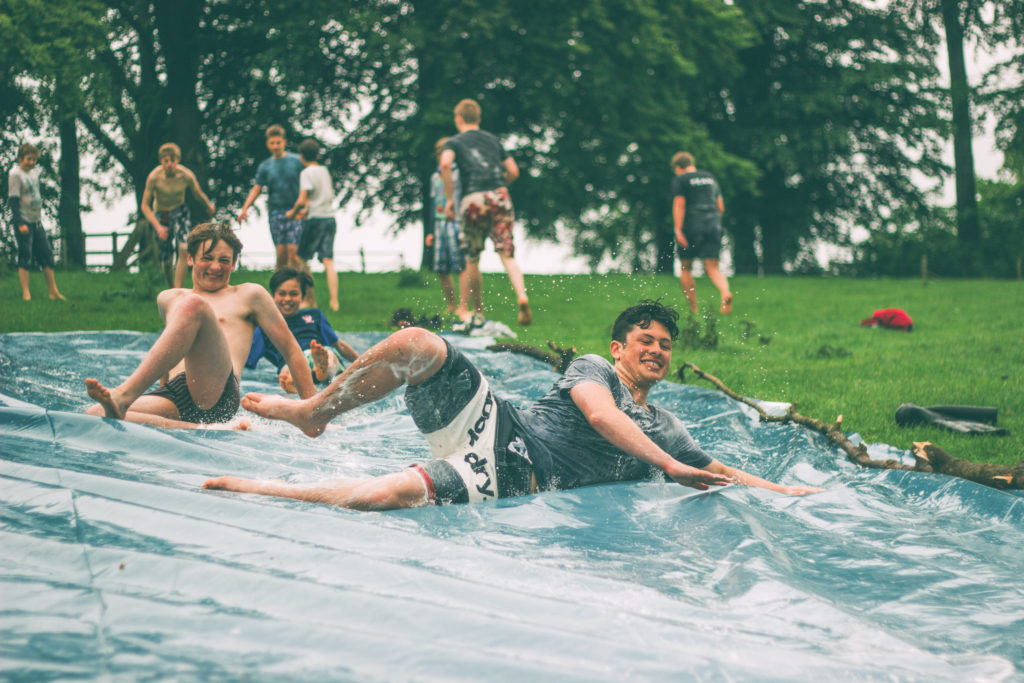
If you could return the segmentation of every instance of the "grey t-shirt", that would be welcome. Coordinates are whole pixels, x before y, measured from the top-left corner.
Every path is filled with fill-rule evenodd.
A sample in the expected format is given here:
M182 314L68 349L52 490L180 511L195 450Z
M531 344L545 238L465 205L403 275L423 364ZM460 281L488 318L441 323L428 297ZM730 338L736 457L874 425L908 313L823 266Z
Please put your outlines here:
M568 393L572 388L584 382L594 382L608 389L619 407L660 447L680 462L701 469L714 460L697 446L681 421L673 414L651 405L649 410L638 405L609 362L599 355L585 355L575 359L549 393L532 406L515 413L521 428L517 431L525 441L540 490L568 489L595 484L617 481L632 481L664 477L662 470L621 451L606 440L589 424Z
M37 167L28 172L24 171L19 165L14 165L10 172L8 186L8 198L18 198L21 221L25 223L38 223L41 219L41 210L42 204L40 188L40 169Z
M455 151L455 160L460 168L463 194L467 195L477 192L494 190L504 186L504 161L511 156L504 150L499 139L491 133L477 129L471 129L451 137L442 149Z

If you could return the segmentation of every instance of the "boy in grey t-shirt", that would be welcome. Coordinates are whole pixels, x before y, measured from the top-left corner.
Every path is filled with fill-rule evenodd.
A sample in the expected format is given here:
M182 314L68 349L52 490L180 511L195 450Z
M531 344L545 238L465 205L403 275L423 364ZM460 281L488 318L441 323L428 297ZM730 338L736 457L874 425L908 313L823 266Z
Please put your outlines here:
M8 181L8 197L12 218L12 224L18 248L18 270L23 300L27 301L31 299L29 284L29 272L35 262L42 270L47 283L50 299L66 300L55 283L54 259L47 235L41 224L41 213L42 203L39 178L40 172L37 166L39 151L33 144L25 143L18 148L17 163L10 171Z
M491 393L486 379L463 355L438 336L420 328L405 328L365 352L323 392L299 402L274 395L248 394L242 406L266 418L287 420L312 437L321 434L332 417L385 396L406 383L406 402L416 424L428 442L434 459L394 473L369 479L336 479L318 486L222 477L205 481L204 488L279 496L358 509L392 509L435 504L479 501L613 481L629 481L661 476L700 490L729 483L746 484L796 496L821 490L810 486L775 484L713 459L695 445L677 418L647 403L648 391L668 374L673 339L678 335L676 311L655 301L643 301L620 314L614 325L610 349L614 365L597 356L580 357L546 397L530 408L518 410Z

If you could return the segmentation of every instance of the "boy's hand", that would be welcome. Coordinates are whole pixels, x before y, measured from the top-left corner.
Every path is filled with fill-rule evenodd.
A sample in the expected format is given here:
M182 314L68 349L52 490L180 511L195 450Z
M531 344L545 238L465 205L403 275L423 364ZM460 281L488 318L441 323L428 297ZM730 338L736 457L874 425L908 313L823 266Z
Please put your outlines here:
M155 228L158 235L158 238L162 241L166 241L168 238L168 228L159 223Z
M27 224L24 224L19 227L19 232L23 234L28 234L29 230L29 229Z
M452 199L447 199L445 206L445 216L450 220L454 220L455 216L454 203Z
M237 219L238 223L241 223L245 221L247 216L247 208L243 208L238 215Z
M214 216L216 211L215 207L212 203L208 203L207 208L208 213L210 217Z
M427 247L431 247L433 243L434 239L434 237L433 233L431 233L425 236L425 243Z

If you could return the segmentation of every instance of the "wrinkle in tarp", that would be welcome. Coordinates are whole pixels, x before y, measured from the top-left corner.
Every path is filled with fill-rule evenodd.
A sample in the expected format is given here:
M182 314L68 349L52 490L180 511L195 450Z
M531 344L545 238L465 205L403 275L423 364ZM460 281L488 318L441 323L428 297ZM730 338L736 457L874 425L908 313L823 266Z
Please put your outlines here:
M780 482L821 485L827 492L798 498L737 486L702 493L663 481L615 484L475 504L367 514L294 501L200 490L206 477L225 474L300 482L388 473L430 456L398 393L342 416L318 440L252 415L252 430L165 430L86 416L85 376L113 385L125 379L156 337L150 334L109 332L0 335L0 564L1 568L0 673L11 681L84 678L241 680L672 680L1020 680L1024 669L1024 502L1021 495L934 474L859 469L819 435L795 425L759 424L749 410L710 389L662 384L650 399L680 415L700 445L724 462ZM453 339L486 374L496 392L523 406L545 393L557 376L537 360L483 351L485 341ZM273 368L263 365L243 378L243 391L278 392ZM382 335L342 335L360 351ZM909 457L900 450L874 444L887 457Z

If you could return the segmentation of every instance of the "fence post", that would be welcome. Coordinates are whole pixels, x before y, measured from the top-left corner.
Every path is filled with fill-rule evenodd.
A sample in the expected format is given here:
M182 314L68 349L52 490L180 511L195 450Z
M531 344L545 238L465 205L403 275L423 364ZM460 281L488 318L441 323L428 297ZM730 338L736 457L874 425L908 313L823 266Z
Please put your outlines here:
M117 245L118 237L118 233L112 231L111 235L112 241L112 265L114 260L117 258L118 250Z
M928 271L928 262L927 255L923 254L921 258L921 277L923 281L927 281Z
M360 246L359 252L361 264L362 273L364 274L367 272L366 267L366 261L364 247Z

